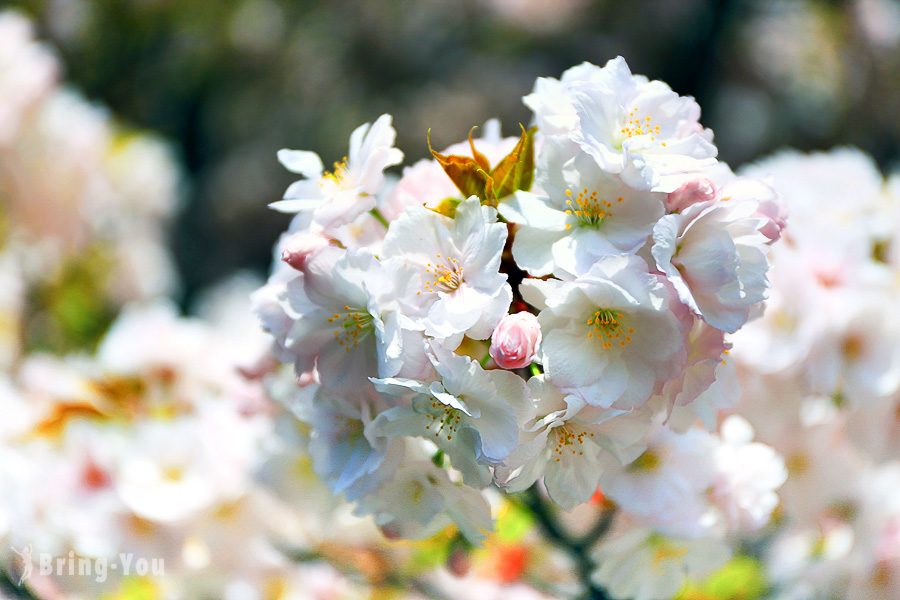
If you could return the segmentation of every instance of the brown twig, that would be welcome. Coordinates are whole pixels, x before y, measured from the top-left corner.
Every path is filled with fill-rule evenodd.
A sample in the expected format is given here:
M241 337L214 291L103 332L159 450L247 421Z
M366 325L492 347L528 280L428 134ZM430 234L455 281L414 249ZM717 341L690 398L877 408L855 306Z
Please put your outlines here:
M590 556L590 549L593 544L606 534L612 524L615 514L613 508L605 511L593 528L586 534L579 538L574 538L565 531L552 513L553 509L546 503L534 486L521 494L522 502L535 518L546 537L555 545L569 554L575 563L579 580L584 590L583 599L588 600L613 600L602 587L593 582L592 576L595 566Z

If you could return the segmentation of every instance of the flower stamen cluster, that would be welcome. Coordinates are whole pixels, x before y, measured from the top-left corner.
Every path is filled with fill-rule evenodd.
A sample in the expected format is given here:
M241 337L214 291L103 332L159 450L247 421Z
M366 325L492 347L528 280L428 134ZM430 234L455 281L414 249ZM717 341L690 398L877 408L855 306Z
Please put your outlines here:
M632 335L636 330L632 327L625 327L622 322L623 314L619 311L611 309L599 308L588 318L586 324L592 327L586 333L588 338L596 338L601 344L604 349L610 349L617 345L623 348L632 342Z
M335 312L326 319L329 324L338 324L332 333L339 346L344 347L345 352L350 352L354 349L374 331L372 314L361 309L352 307L348 305L343 305L344 313Z
M565 215L574 216L576 223L579 227L591 227L596 228L603 224L607 217L612 217L611 209L614 203L598 197L598 192L584 188L575 196L570 188L566 190L566 206ZM620 196L615 200L620 203L624 201L624 197ZM571 223L567 223L566 228L571 229Z
M424 291L428 293L440 292L449 293L459 289L463 282L463 269L456 257L444 257L440 254L436 254L437 263L427 263L425 271L431 279L426 279L423 285Z

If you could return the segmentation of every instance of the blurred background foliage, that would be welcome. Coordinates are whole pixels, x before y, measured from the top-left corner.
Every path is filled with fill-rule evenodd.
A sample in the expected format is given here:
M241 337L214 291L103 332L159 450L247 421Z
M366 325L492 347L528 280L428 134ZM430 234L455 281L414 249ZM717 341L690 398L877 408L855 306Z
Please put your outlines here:
M900 150L900 2L896 0L632 0L327 0L0 0L0 6L16 6L36 19L41 35L59 48L70 82L132 125L158 131L173 141L186 169L185 203L172 239L183 281L182 300L186 305L199 290L241 267L263 272L271 261L271 246L288 219L265 208L293 180L274 159L280 147L315 149L327 162L344 155L350 130L384 112L392 113L408 163L425 156L425 130L431 126L436 148L462 138L471 126L499 116L508 134L529 115L521 100L538 76L558 76L565 68L585 60L600 64L620 53L635 71L666 81L679 93L694 95L704 108L704 123L714 129L722 158L736 166L787 145L808 150L852 143L870 153L885 167L895 166Z

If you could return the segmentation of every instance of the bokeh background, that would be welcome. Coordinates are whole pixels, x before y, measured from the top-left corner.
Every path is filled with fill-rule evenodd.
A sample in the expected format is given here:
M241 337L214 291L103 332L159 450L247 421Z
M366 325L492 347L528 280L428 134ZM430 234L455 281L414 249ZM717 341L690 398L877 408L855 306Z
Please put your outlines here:
M328 161L341 157L349 132L360 123L391 111L409 161L425 156L425 130L432 127L436 147L460 139L471 126L498 116L508 131L529 117L520 100L537 76L557 76L567 67L585 60L600 64L620 53L634 70L668 82L677 92L695 96L704 108L704 123L714 129L722 158L736 166L788 145L804 150L852 144L873 155L885 171L896 166L900 150L900 3L896 0L640 0L364 0L2 0L0 7L16 7L36 20L39 35L58 48L68 81L131 127L156 131L171 141L184 170L183 197L172 240L181 281L178 300L189 307L200 290L241 268L263 273L271 262L271 246L288 219L267 209L292 179L274 159L278 147L314 149Z

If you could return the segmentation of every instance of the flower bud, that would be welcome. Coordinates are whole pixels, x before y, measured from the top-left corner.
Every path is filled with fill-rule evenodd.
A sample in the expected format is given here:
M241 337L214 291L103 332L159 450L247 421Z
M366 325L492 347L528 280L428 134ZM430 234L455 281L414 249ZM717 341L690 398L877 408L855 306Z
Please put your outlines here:
M787 217L784 207L777 200L765 200L759 204L757 215L767 219L768 223L761 228L760 232L770 240L770 243L774 243L780 239L781 234L786 225Z
M467 551L461 547L455 547L450 553L447 559L446 564L447 569L457 577L465 577L471 569L471 560Z
M541 330L537 319L533 314L526 312L519 312L504 317L497 326L492 335L489 353L498 366L505 369L515 369L524 367L530 364L533 360L541 340Z
M385 538L389 540L395 540L400 539L403 535L402 531L396 522L390 522L383 525L379 526L380 531Z
M312 385L319 385L319 380L317 371L313 370L301 374L297 377L296 382L299 388L303 388Z
M699 178L687 182L668 194L666 200L666 208L668 212L679 212L694 204L701 202L710 201L714 199L716 195L716 189L715 185L711 180L704 178Z
M310 257L329 244L329 239L320 234L306 232L294 233L289 237L285 241L282 251L282 260L296 270L302 270Z
M236 368L237 372L247 381L258 381L277 370L279 364L275 356L271 352L267 351L265 353L257 357L256 360L249 364L238 365Z

